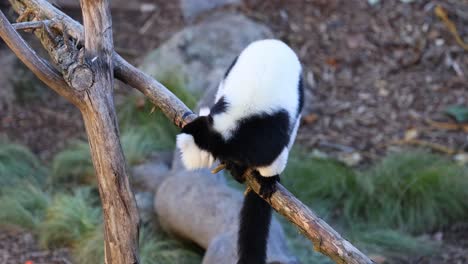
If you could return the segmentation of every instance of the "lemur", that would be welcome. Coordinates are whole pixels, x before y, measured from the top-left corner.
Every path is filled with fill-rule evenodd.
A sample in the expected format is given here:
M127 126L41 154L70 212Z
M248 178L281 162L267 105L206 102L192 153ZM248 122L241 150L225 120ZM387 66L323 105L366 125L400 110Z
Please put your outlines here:
M242 184L245 180L243 174L248 169L253 169L253 173L260 184L260 195L268 200L276 190L276 183L286 166L290 149L295 139L299 124L303 105L302 67L294 51L281 41L272 39L254 41L242 51L229 67L219 85L214 104L211 108L201 111L200 116L185 126L177 137L177 146L180 150L183 163L187 169L194 169L211 167L215 160L219 160L231 173L234 178ZM251 190L246 194L240 216L238 243L238 264L265 264L266 260L267 241L272 214L270 205Z

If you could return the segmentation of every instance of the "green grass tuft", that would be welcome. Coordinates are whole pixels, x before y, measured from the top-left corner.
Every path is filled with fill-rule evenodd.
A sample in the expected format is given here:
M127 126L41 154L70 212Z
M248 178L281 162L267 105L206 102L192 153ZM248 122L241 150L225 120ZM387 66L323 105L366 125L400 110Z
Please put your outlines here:
M129 130L123 134L121 138L122 146L125 156L127 163L131 165L141 164L153 151L159 148L157 142L147 133L141 133L136 130Z
M445 157L419 150L391 154L369 168L364 170L355 170L339 162L330 159L318 158L294 150L282 179L282 183L302 201L308 205L354 243L370 253L383 254L390 257L400 254L419 255L429 254L435 247L433 243L419 239L413 236L425 232L429 232L455 222L462 221L468 218L468 170ZM323 263L310 249L310 242L301 237L289 223L284 223L292 247L304 263Z
M134 133L136 132L149 141L152 140L151 145L154 146L154 150L161 150L170 149L175 146L175 136L178 130L157 108L152 112L153 106L149 101L143 98L139 98L138 96L129 96L118 108L119 123L120 123L122 134L130 133ZM137 101L143 100L143 106L138 107Z
M349 236L350 240L354 242L357 247L365 249L368 253L373 255L380 254L390 257L401 257L402 253L403 255L420 256L432 254L437 247L434 242L414 237L396 230L386 229L380 229L372 230L365 226L362 226L359 231L355 230Z
M100 209L96 207L92 206L96 198L91 192L89 188L77 188L73 195L67 194L58 194L53 200L50 206L47 210L45 220L41 223L39 232L40 244L46 247L71 246L77 243L94 230L101 221L102 223Z
M391 154L371 168L361 173L357 179L360 187L347 195L344 207L345 216L354 221L363 220L377 226L400 229L405 232L416 233L431 231L436 228L440 228L450 223L463 220L468 218L468 170L464 167L460 166L444 157L422 151L411 151L403 153Z
M29 150L25 147L14 143L10 143L3 139L0 139L0 188L6 186L13 186L23 182L29 182L33 184L40 184L44 183L44 178L47 170L42 166L36 156Z
M49 202L48 194L46 194L37 187L30 184L26 184L6 189L5 190L0 197L0 226L14 226L23 228L32 231L37 228L39 224L42 220Z
M468 170L442 156L422 151L409 151L404 153L391 154L378 163L364 171L355 171L343 164L329 159L320 159L295 152L292 156L283 178L285 185L303 201L319 212L324 212L342 221L350 227L356 222L364 222L377 228L396 228L406 232L419 233L439 228L450 223L468 218Z
M73 186L78 184L81 185L94 185L96 181L95 176L95 172L92 161L88 143L83 141L76 141L68 148L58 153L54 158L52 164L52 172L49 179L53 186L55 184ZM160 145L150 135L150 134L143 131L137 131L136 129L124 132L121 137L121 142L127 163L130 165L135 165L141 163L155 150L159 149Z
M76 263L104 263L104 250L103 225L97 225L93 230L89 232L85 235L81 236L81 239L77 242L72 250L72 256Z
M282 183L302 201L309 205L323 217L327 218L335 208L341 207L342 201L349 193L349 191L356 188L356 174L353 169L338 161L332 159L313 157L295 149L291 154L287 167L281 178Z
M167 235L153 231L147 227L143 227L140 231L140 261L144 264L197 264L201 263L201 255L189 249L179 242L168 237ZM87 236L83 236L82 238L73 250L73 258L78 263L103 263L104 258L103 241L103 226L98 226L91 232L89 232Z
M181 243L171 238L164 234L152 231L148 228L143 228L140 237L140 256L142 264L150 264L148 263L157 264L197 264L201 263L201 255L192 250L191 250Z
M94 170L88 143L83 141L74 141L70 146L70 147L56 154L52 162L52 171L49 179L52 184L70 185L83 184L94 184L95 182Z

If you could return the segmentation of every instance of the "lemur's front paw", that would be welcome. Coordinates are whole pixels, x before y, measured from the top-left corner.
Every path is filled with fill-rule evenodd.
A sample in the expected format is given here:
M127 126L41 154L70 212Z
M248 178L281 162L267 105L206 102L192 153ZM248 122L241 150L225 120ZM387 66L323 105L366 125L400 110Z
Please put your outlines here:
M244 183L245 181L245 179L244 174L247 169L247 167L242 165L238 165L237 163L229 161L223 161L224 165L225 163L226 168L230 173L235 180L240 183Z
M260 186L259 195L265 199L270 199L272 195L276 192L277 188L276 186L276 182L279 182L279 177L278 175L269 177L265 177L261 176L258 172L254 172L257 180L260 184Z

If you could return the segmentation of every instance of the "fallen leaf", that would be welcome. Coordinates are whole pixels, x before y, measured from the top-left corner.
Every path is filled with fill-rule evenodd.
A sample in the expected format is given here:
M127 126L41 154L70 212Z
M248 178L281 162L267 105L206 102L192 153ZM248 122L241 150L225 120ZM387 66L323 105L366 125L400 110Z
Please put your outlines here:
M406 131L404 136L404 140L412 140L417 138L419 134L418 130L415 128L411 128Z
M462 123L468 122L468 107L455 105L455 106L448 107L444 112L448 115L456 120L457 122Z
M338 66L338 60L335 58L327 58L325 62L328 65L334 68L337 68Z
M313 113L308 115L307 115L303 117L303 120L305 124L311 124L317 121L319 117L318 116L318 115Z

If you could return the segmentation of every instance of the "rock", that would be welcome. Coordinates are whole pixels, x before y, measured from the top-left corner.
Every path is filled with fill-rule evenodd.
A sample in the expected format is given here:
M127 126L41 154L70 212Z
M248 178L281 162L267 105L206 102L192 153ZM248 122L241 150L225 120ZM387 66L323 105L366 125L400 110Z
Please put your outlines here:
M138 165L132 168L132 171L130 180L133 187L134 188L142 191L155 192L158 188L164 179L168 176L169 170L169 165L162 163L146 163L144 164Z
M236 263L237 257L236 247L237 239L237 232L233 229L232 231L222 234L213 239L206 251L202 263L203 264L232 263ZM275 219L272 223L270 234L268 241L267 258L267 263L284 264L295 264L300 262L296 258L287 254L287 249L285 245L284 235L280 225Z
M153 207L153 200L154 196L153 192L136 192L135 194L135 198L140 215L141 221L144 223L150 222L154 214Z
M195 243L203 248L207 249L203 264L220 263L235 263L236 255L235 256L238 225L238 217L242 202L242 193L226 185L224 177L218 173L214 175L204 171L191 172L185 171L180 171L165 180L157 191L154 202L154 207L158 215L159 221L163 229L175 236ZM280 263L295 263L296 259L291 254L286 245L286 238L281 226L273 216L268 245L268 259ZM218 261L224 257L224 261Z
M201 23L193 26L188 27L176 34L170 39L154 51L150 52L142 64L140 68L147 73L163 81L170 76L175 76L183 79L187 89L196 95L200 95L207 89L214 86L217 86L228 67L238 54L250 43L256 40L267 38L271 38L273 34L267 27L251 20L241 14L225 13L215 13L214 15L207 18Z
M228 5L232 5L236 4L237 5L241 4L241 0L181 0L180 5L183 15L186 20L190 21L194 19L201 14L211 10L217 8Z
M241 206L242 197L240 193L226 186L223 175L218 174L214 175L207 172L180 171L165 180L157 191L154 202L154 208L157 213L161 226L170 233L178 237L194 242L203 248L207 248L213 238L219 234L234 227L234 224Z

